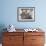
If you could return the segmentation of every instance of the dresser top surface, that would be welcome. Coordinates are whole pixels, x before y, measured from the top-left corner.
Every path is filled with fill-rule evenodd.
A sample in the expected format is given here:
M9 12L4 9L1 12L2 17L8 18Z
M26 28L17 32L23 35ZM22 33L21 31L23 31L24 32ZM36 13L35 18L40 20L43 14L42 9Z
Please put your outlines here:
M26 32L24 29L16 29L16 32ZM39 29L38 31L33 31L35 33L36 32L44 32L44 31ZM28 32L32 32L32 31L28 31Z
M23 29L15 29L17 30L13 33L18 32L25 32L25 33L29 32L30 33L35 33L38 32L36 33L43 32L45 31L39 29L38 31L27 31L27 32L25 30ZM7 30L6 32L8 32ZM12 32L11 31L11 33L12 33Z

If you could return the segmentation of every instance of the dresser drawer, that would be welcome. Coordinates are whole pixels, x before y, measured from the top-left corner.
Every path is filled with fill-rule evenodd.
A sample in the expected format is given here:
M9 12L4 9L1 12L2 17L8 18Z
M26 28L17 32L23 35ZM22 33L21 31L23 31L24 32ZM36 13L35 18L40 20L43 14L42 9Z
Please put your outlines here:
M35 36L44 36L46 34L43 32L26 32L25 31L24 36L32 36L30 35Z
M4 36L3 39L3 43L13 43L19 41L19 42L23 41L23 36Z
M44 46L44 44L32 44L32 46Z
M11 44L3 44L3 46L15 46L17 45Z
M19 43L18 45L18 43L16 44L17 43L11 44L7 43L9 44L4 44L1 46L22 46L24 45Z
M23 36L23 32L4 32L3 35L8 36Z
M32 36L32 43L35 44L43 44L44 42L44 36Z
M10 36L12 37L9 36L8 37L4 37L3 40L3 46L22 46L23 44L23 37L21 36L12 36L14 37Z

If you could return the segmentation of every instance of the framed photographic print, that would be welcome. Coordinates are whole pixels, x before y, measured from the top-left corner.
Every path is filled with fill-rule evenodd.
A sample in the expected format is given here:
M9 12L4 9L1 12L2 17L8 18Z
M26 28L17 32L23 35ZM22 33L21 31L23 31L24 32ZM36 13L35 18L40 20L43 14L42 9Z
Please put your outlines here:
M26 22L30 22L35 21L35 7L18 7L17 12L17 17L18 21Z

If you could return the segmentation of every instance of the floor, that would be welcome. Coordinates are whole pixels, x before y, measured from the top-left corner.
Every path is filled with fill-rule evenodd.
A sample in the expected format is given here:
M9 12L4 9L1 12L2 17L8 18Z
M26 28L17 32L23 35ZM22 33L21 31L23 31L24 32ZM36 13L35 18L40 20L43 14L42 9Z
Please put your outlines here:
M2 46L2 44L0 44L0 46Z

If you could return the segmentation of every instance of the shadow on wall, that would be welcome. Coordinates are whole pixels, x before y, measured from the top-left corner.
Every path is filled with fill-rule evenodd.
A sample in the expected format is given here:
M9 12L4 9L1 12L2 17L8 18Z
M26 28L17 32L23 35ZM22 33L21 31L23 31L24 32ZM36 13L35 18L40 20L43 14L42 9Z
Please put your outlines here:
M2 43L2 35L3 37L2 32L3 32L7 31L3 29L6 28L4 24L0 24L0 43Z

